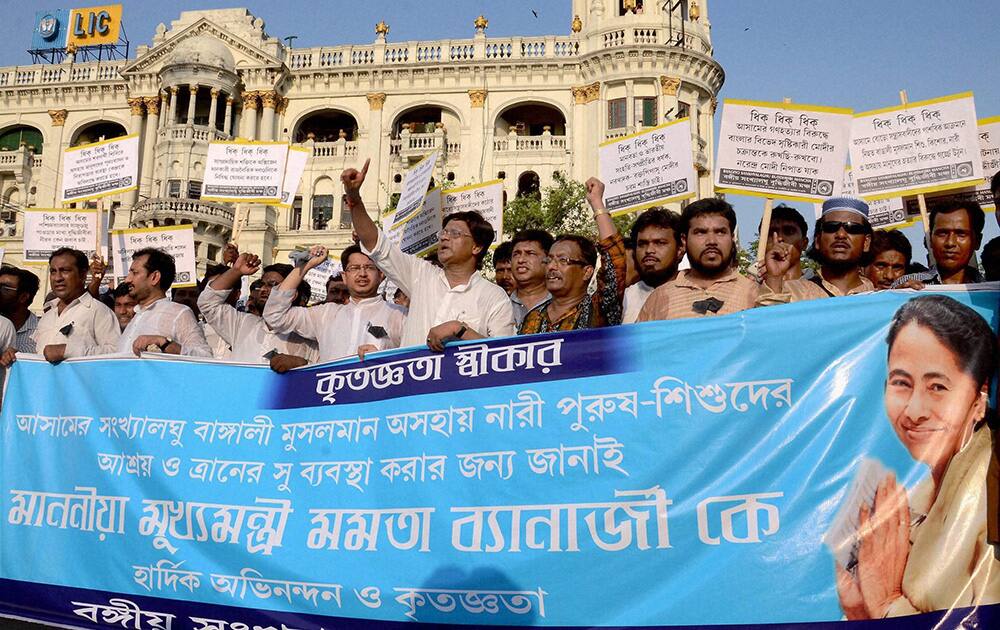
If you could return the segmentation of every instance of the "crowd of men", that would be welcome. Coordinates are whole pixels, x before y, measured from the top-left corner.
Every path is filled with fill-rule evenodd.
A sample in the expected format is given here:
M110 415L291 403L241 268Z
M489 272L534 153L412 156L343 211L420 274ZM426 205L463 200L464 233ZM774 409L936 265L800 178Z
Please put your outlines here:
M639 322L724 315L756 307L895 289L1000 280L1000 236L981 247L986 216L977 202L953 200L931 208L928 230L929 267L913 261L911 244L901 232L872 229L866 202L849 196L825 200L810 243L807 222L797 210L781 205L773 209L766 235L766 254L751 276L741 274L737 267L736 212L724 199L703 199L687 205L680 214L657 207L640 213L627 235L620 234L603 202L604 184L593 177L585 185L599 239L595 241L576 234L553 235L538 229L522 230L494 250L495 279L491 283L480 271L497 236L489 222L476 212L456 212L444 218L436 254L430 261L405 253L370 219L359 193L368 172L368 162L360 169L346 169L341 176L357 240L340 254L343 272L328 279L326 301L312 306L305 274L328 259L327 248L315 245L297 264L263 264L257 255L226 247L223 264L210 266L198 287L170 289L175 279L175 260L161 249L135 251L125 281L109 292L99 290L105 267L79 251L62 247L51 254L48 269L51 291L40 318L29 310L40 285L36 274L5 264L0 272L0 365L9 366L20 353L39 354L54 364L68 358L114 354L139 356L157 352L269 365L277 371L395 348L422 345L439 352L450 342L513 335L575 330ZM1000 205L1000 173L990 182L993 198ZM242 280L259 275L240 302ZM397 288L393 296L379 293L386 280ZM986 274L981 274L975 263L977 252Z

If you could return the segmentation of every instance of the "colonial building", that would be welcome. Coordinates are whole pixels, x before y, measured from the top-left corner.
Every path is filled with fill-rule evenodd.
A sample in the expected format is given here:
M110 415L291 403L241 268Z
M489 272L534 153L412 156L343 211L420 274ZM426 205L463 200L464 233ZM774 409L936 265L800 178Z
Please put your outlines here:
M264 20L243 9L187 11L169 25L158 25L150 44L138 46L134 60L75 63L72 50L63 64L0 67L0 247L5 247L7 260L16 264L21 256L22 208L57 206L62 151L71 146L132 133L141 136L140 190L110 199L113 225L120 228L192 223L201 265L219 258L237 220L246 226L240 234L241 249L260 253L265 262L284 261L295 246L324 243L336 251L350 242L350 222L338 176L342 169L373 159L363 196L372 213L385 206L398 189L402 171L435 148L443 153L434 179L459 185L501 178L508 198L545 188L557 170L580 181L598 173L597 146L603 141L689 114L693 122L693 148L703 196L711 194L713 116L724 73L713 57L706 0L572 0L572 18L563 36L489 38L487 18L470 16L470 38L429 41L392 42L390 24L377 23L373 44L290 48L264 30ZM209 141L236 138L286 141L309 148L312 153L292 208L211 203L199 199Z

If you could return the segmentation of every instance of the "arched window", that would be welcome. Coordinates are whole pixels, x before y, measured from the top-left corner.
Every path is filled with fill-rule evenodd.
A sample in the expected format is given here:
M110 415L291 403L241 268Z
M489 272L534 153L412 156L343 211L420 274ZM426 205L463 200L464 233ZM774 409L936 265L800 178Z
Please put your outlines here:
M42 155L43 143L43 137L41 132L36 128L25 125L19 125L0 132L0 151L11 151L16 150L23 144L34 151L35 155Z

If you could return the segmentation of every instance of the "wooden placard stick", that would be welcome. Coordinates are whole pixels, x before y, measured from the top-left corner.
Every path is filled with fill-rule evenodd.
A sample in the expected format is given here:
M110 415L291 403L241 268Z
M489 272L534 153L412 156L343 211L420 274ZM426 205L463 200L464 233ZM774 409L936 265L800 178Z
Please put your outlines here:
M248 207L245 214L245 218L237 216L238 210L234 211L234 215L237 215L234 221L234 225L231 242L238 246L241 233L246 224L248 224L249 218L250 208Z
M97 200L97 207L95 249L95 255L98 259L102 257L102 234L101 236L104 211L104 197L102 197Z
M923 222L925 235L929 235L930 225L929 215L926 202L925 195L921 193L917 195L917 199L922 221ZM908 96L906 90L900 90L899 94L901 102L904 106L908 104Z
M766 252L769 239L769 232L774 199L768 196L765 200L764 209L759 234L756 260L758 264L765 259ZM792 103L791 99L787 97L783 99L783 103L788 104Z

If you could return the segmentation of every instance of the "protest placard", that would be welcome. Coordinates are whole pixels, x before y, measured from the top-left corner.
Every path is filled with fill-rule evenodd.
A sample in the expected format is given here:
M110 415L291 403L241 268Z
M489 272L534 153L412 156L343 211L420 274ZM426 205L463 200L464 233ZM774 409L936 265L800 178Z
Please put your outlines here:
M309 285L311 290L309 303L313 304L317 304L325 302L327 293L327 283L331 277L342 273L343 271L341 262L328 257L327 260L321 263L306 273L304 279Z
M470 211L475 211L482 215L493 227L496 235L493 246L497 245L502 241L503 227L503 180L493 180L488 182L450 189L442 192L442 215L446 216L455 212Z
M89 200L137 189L138 181L139 138L137 134L67 148L63 154L62 179L60 190L61 203L67 203Z
M816 201L839 194L847 159L852 110L822 106L735 100L725 100L715 172L715 185L718 191L800 201Z
M442 194L440 188L435 188L428 192L420 210L401 222L390 225L384 222L383 229L387 237L399 246L404 253L416 255L423 255L433 250L437 245L439 241L437 234L442 228ZM385 219L392 219L391 214Z
M923 194L978 184L984 177L973 93L963 93L929 100L914 102L858 114L853 119L850 152L858 194L867 199L874 199Z
M419 211L424 201L440 153L435 151L405 172L402 179L400 196L396 208L396 212L392 222L396 224L408 219L411 215Z
M914 208L908 212L902 197L893 197L891 198L868 201L869 209L869 221L874 229L901 228L912 224L921 218L919 208ZM849 168L844 172L843 189L843 195L858 196L853 176L853 170ZM821 204L817 204L817 210L816 219L820 218Z
M277 203L281 201L282 186L289 149L289 144L282 142L222 141L209 143L201 199L206 200L228 202Z
M697 191L697 183L692 154L690 119L684 118L642 132L601 143L599 150L599 163L600 177L605 185L605 205L609 212L614 215L637 211L671 201L677 201L694 197Z
M161 248L175 258L176 274L172 288L192 287L197 284L196 267L196 253L192 225L176 225L150 228L119 230L112 231L113 267L116 278L120 280L126 276L131 263L134 252L147 247Z
M24 211L24 262L47 262L51 253L62 247L69 247L82 251L90 257L96 251L95 244L99 239L98 214L95 209L68 210L60 209L27 208Z
M291 146L288 152L282 186L282 190L280 202L277 205L284 208L290 208L292 204L308 160L311 155L311 150L302 148Z
M983 166L983 183L977 186L977 200L986 209L997 209L990 190L990 183L995 174L1000 171L1000 116L980 120L978 125L979 137Z

